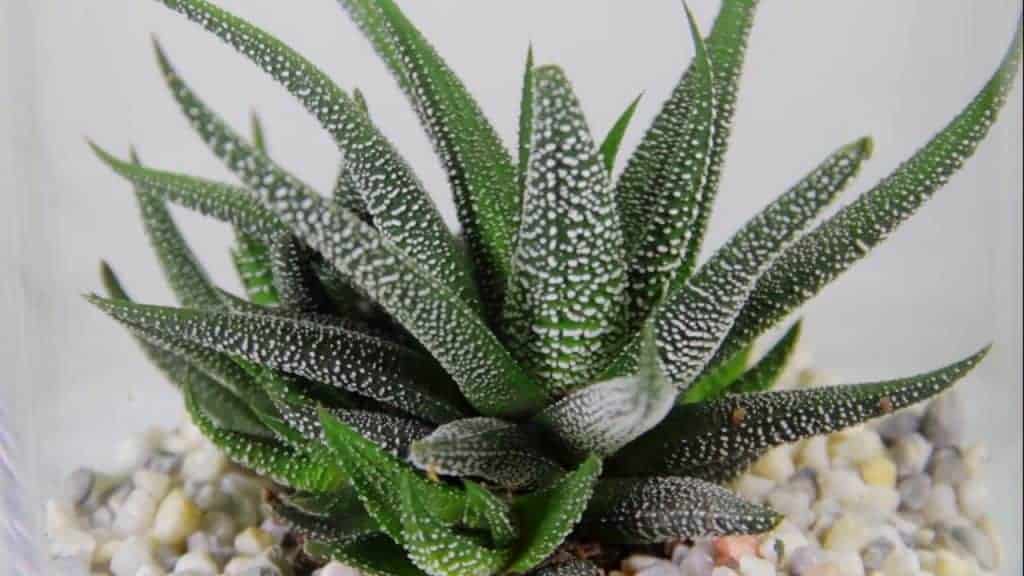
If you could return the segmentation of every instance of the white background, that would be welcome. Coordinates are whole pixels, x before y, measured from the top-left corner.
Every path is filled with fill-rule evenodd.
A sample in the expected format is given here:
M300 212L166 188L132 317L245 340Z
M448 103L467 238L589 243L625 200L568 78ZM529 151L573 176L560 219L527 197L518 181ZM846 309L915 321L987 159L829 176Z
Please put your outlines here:
M121 330L82 301L79 294L98 289L97 263L109 258L133 295L146 302L171 303L142 232L129 188L90 155L85 136L122 155L134 143L147 164L216 177L229 176L190 131L168 96L153 61L149 35L158 34L181 72L213 106L242 128L252 107L264 115L273 156L318 187L329 191L339 154L315 122L281 89L233 51L155 2L120 0L8 0L0 5L0 93L0 290L0 391L23 441L22 460L36 499L55 490L60 477L77 464L109 464L115 440L149 425L172 425L181 415L176 395L153 371ZM875 138L876 152L847 198L867 189L922 143L968 101L993 70L1011 37L1021 8L1017 0L895 0L884 2L764 0L753 32L731 148L709 242L712 247L833 149L867 133ZM1010 557L1004 573L1020 573L1021 516L1021 96L1019 79L1010 104L977 155L919 215L805 309L808 343L821 367L855 381L919 372L959 359L994 339L997 349L961 390L972 411L973 435L991 444L993 490ZM626 104L642 90L646 93L625 145L628 154L693 53L679 1L442 1L401 3L471 89L508 143L514 142L522 64L531 40L539 61L560 63L574 83L595 133L602 134ZM331 0L291 2L220 0L220 4L268 29L319 64L345 88L360 87L367 94L374 119L416 168L450 219L448 186L413 114L354 26ZM218 279L235 289L224 248L230 235L225 228L179 212L196 248ZM705 31L709 28L718 2L690 1Z

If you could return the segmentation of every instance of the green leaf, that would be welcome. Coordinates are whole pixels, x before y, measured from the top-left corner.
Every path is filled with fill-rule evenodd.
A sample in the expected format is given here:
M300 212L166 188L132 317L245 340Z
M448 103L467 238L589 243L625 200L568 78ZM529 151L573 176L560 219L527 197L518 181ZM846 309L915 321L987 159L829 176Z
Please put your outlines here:
M506 569L511 572L525 572L536 566L554 552L571 532L582 516L602 469L601 460L595 456L591 456L574 471L567 474L550 488L523 496L513 501L512 510L521 536L511 563Z
M521 199L525 194L531 147L533 123L534 61L532 44L528 50L524 73L521 97L518 130L518 192Z
M342 544L334 544L312 540L305 543L305 550L312 558L332 559L357 569L365 576L427 576L411 562L403 548L385 535L371 535L354 541Z
M325 494L314 494L316 498L330 504L330 514L316 514L296 506L288 496L280 497L273 495L266 499L275 515L286 522L299 534L307 538L337 545L375 534L380 534L380 530L375 521L366 513L354 492L349 486L336 492Z
M326 311L329 301L327 294L320 283L313 264L314 252L297 238L289 234L285 234L278 237L270 246L272 273L275 287L283 306L297 310L313 312Z
M817 293L830 282L866 255L928 200L971 156L994 122L1012 86L1021 58L1021 27L1019 22L1014 40L999 67L977 96L940 132L908 160L871 190L827 220L785 252L759 281L719 354L724 356L748 343Z
M429 359L390 343L360 333L329 325L268 315L258 316L133 304L91 297L90 301L115 318L131 327L157 332L176 339L191 341L203 347L247 359L258 364L335 386L390 405L430 421L443 422L461 417L461 411L423 390L432 380L446 377Z
M857 172L863 161L871 155L871 140L864 138L842 147L831 155L800 181L748 222L676 291L654 311L657 339L668 378L684 392L710 367L716 366L737 352L727 355L716 354L760 277L780 253L795 240L836 197ZM635 340L613 364L612 372L627 372L637 345ZM625 358L626 371L620 367Z
M940 393L973 369L987 353L987 348L961 361L935 371L911 377L873 383L827 387L804 390L778 391L731 395L709 402L677 406L659 426L626 447L607 463L613 473L631 476L657 474L688 476L714 481L725 479L735 472L738 464L745 464L768 448L812 436L833 432L892 412Z
M457 248L435 205L405 162L351 99L308 61L267 33L203 0L163 0L167 5L200 24L259 65L297 97L333 136L379 230L395 247L439 282L449 287L470 306L480 309L466 257ZM178 75L157 44L158 61L170 89L183 112L213 152L252 189L272 206L273 196L314 194L307 185L278 167L275 163L240 137L219 117L208 108Z
M586 535L606 543L627 544L647 544L692 538L741 534L755 534L769 531L782 520L781 516L767 508L746 502L722 487L695 478L663 477L644 478L614 478L602 480L596 487L594 496L581 524L581 531Z
M297 451L272 440L235 432L219 427L199 404L191 388L191 382L183 386L186 408L192 420L202 433L229 458L237 463L277 482L296 489L317 492L327 492L339 489L345 483L345 478L336 464L325 458L326 451L310 452Z
M657 117L618 181L616 193L623 224L625 252L629 265L630 312L634 327L639 325L677 277L685 277L690 271L683 268L701 210L712 146L716 98L713 87L712 62L688 7L686 11L696 51L693 64Z
M593 143L579 104L563 72L555 67L545 66L534 70L533 126L528 178L521 225L504 310L510 348L552 394L559 395L579 386L593 376L603 360L604 344L619 334L623 327L625 277L620 227L607 176Z
M627 129L641 99L643 95L641 92L630 104L617 119L605 137L599 149L601 155L607 172L611 174L613 170L616 157Z
M231 253L233 263L243 286L250 301L261 306L271 306L279 303L279 297L274 286L274 281L270 263L269 251L265 243L250 235L239 231L236 235L236 243Z
M506 548L514 541L517 536L516 530L512 522L510 508L506 501L493 494L485 488L469 480L463 480L466 498L466 509L463 524L473 526L485 526L495 547Z
M585 560L573 559L542 567L530 573L531 576L602 576L606 573L597 566Z
M540 452L529 436L516 424L493 418L468 418L447 423L439 427L426 437L412 444L410 452L410 461L420 469L449 476L482 478L494 484L510 489L519 489L541 485L561 472L561 467L549 457Z
M348 212L330 209L322 199L286 174L270 167L269 162L259 154L246 153L241 163L249 168L262 166L260 183L254 190L294 232L396 319L441 363L458 384L463 393L478 411L486 415L518 415L536 410L548 400L543 390L529 379L475 312L451 290L420 269L373 229ZM202 124L205 130L215 125L220 136L231 133L222 123ZM230 147L237 152L244 143L234 135Z
M325 411L320 411L320 417L327 445L333 453L337 463L349 477L365 509L378 523L382 531L399 543L404 543L401 492L402 482L408 482L417 487L424 506L428 508L430 514L440 517L446 525L455 525L463 519L465 508L465 497L460 493L446 486L428 481L420 476L410 467L361 436L345 423Z
M801 331L801 323L799 320L786 332L758 362L728 386L727 393L732 394L740 394L764 391L771 389L785 368L799 340Z
M705 373L696 382L677 398L678 403L694 403L718 397L738 378L742 376L747 367L751 350L748 346L714 368L705 368Z
M493 549L483 546L474 538L455 531L435 517L423 503L416 485L403 477L400 489L401 501L402 543L412 561L431 576L449 576L454 574L470 576L490 576L497 573L506 563L510 553L508 549Z
M365 200L359 190L359 184L354 174L343 159L338 175L332 197L336 206L352 212L365 222L372 225L373 220ZM357 107L369 118L369 113L366 101L361 91L356 88L353 92L353 100Z
M275 214L258 203L245 189L189 176L154 170L130 164L117 159L95 144L89 143L96 155L116 172L139 187L160 195L168 200L203 214L231 224L247 234L264 241L270 241L287 231Z
M520 197L515 166L496 132L464 86L430 44L391 0L339 0L395 76L400 86L411 101L434 144L450 181L460 222L476 263L477 281L492 313L502 304L501 293L510 270L520 211Z
M217 308L222 304L207 275L189 247L174 221L163 199L143 186L135 186L135 192L146 234L159 260L162 271L177 299L184 307ZM140 166L139 162L133 151L133 164Z
M644 331L645 341L638 374L592 384L571 394L543 411L536 417L535 422L557 439L576 457L587 454L610 455L655 426L666 416L673 405L676 395L675 388L663 375L652 329L646 327Z

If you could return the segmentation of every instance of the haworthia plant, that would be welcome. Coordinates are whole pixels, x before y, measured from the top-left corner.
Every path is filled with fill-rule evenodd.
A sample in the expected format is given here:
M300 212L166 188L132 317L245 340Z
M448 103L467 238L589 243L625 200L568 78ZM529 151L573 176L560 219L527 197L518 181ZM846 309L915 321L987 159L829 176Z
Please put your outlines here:
M983 360L984 350L936 371L889 381L795 391L772 390L797 344L799 321L757 359L754 341L874 247L927 200L968 159L994 122L1022 58L1020 24L1003 63L975 99L922 149L874 188L811 230L872 153L867 137L840 147L697 266L728 142L756 0L725 0L709 36L703 38L687 12L695 56L616 180L615 163L639 97L596 142L565 72L553 65L535 65L532 47L524 71L515 160L465 86L393 0L340 0L409 97L438 152L454 193L462 233L449 231L416 174L373 123L364 96L344 91L313 64L269 34L205 0L160 0L225 41L284 86L327 130L344 156L332 195L323 197L272 159L262 124L254 117L250 138L239 135L192 91L158 47L158 63L174 98L203 141L241 180L237 186L121 160L93 144L97 156L132 184L153 248L181 309L132 301L109 266L101 268L106 297L88 296L90 301L125 326L150 358L183 393L186 409L200 430L232 460L277 483L268 503L302 538L309 558L346 562L367 574L451 576L477 575L596 576L615 558L579 559L571 552L604 543L608 551L689 537L763 532L780 520L772 510L745 502L717 483L731 479L773 446L859 423L931 397L952 385ZM169 215L168 201L219 219L235 228L234 261L246 293L243 299L214 286Z

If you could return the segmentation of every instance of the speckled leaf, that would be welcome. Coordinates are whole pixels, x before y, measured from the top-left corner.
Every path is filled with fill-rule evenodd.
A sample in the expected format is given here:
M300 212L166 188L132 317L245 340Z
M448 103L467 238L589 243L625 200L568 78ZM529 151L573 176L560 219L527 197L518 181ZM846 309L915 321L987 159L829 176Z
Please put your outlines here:
M613 478L600 481L581 524L582 533L606 543L625 543L634 544L657 543L680 539L738 534L754 534L770 531L783 517L767 508L746 502L722 487L695 478L663 477L643 478Z
M730 395L710 402L677 406L660 425L625 448L608 462L608 468L618 474L633 476L645 474L667 474L697 477L715 482L734 473L737 462L747 461L751 455L760 453L766 448L812 436L836 431L892 412L940 393L976 366L987 352L987 348L964 360L935 371L911 377L875 383L826 387L814 389Z
M400 485L401 503L402 543L412 561L431 576L450 576L455 574L469 576L490 576L497 573L508 560L510 553L509 549L494 549L484 546L476 539L454 530L436 518L421 500L418 487L403 477Z
M685 243L673 246L672 251L676 256L673 273L677 285L687 278L695 266L717 189L728 142L748 36L753 23L757 0L725 0L705 45L708 59L713 65L712 73L714 102L712 110L713 126L710 142L703 135L694 142L687 130L707 120L698 117L707 114L702 108L688 105L693 93L706 82L705 62L698 55L679 81L672 95L664 105L628 163L617 185L617 194L624 209L629 197L636 197L654 190L676 189L675 195L687 182L680 171L681 160L699 153L707 158L699 190L690 189L693 196L689 214L685 214ZM642 202L634 202L632 209L623 212L627 239L627 254L633 259L643 231L648 217ZM642 318L646 311L643 307L634 307L635 317ZM660 294L647 292L653 298ZM689 152L680 154L680 147ZM657 250L657 243L648 247Z
M271 306L279 303L279 297L274 286L269 254L266 244L253 236L239 231L236 235L236 241L231 253L233 263L240 280L250 301L261 306Z
M344 469L366 510L380 524L381 530L397 542L403 543L403 525L400 488L403 481L413 483L419 490L419 495L432 515L436 516L447 525L455 525L463 519L465 507L465 498L461 493L447 486L432 482L420 476L414 469L390 455L374 444L361 436L346 424L325 411L321 411L320 416L327 443L336 458L337 464Z
M519 489L538 485L561 472L560 466L539 451L527 434L517 424L493 418L468 418L441 425L428 436L413 444L410 451L410 461L419 468L439 474L463 477L477 477L510 489Z
M403 254L389 241L349 212L331 209L324 200L294 178L272 165L266 157L253 151L224 124L215 120L203 108L201 128L218 141L215 149L232 150L232 166L249 174L245 178L266 205L301 238L408 329L452 375L469 401L485 415L518 414L535 410L547 400L544 391L527 377L472 308L454 292L459 286L442 285ZM198 102L187 108L194 115L200 107Z
M600 366L604 344L623 329L625 274L619 222L606 171L592 140L577 99L560 68L547 66L534 70L533 135L522 218L504 310L508 340L513 351L550 392L561 395L587 381Z
M198 404L189 386L183 388L187 411L200 431L229 458L237 463L279 483L296 489L317 492L324 492L338 489L344 484L345 478L340 469L329 459L324 458L326 451L314 453L303 453L287 447L276 441L235 432L218 427Z
M433 202L409 167L387 140L379 133L362 110L318 68L269 34L203 0L162 0L164 4L184 14L245 55L297 97L333 137L378 229L399 250L470 305L476 307L479 303L465 257L456 248L452 237ZM176 73L157 45L159 63L171 90L187 117L212 150L250 187L267 195L282 187L305 190L305 185L279 169L264 155L240 138L196 96Z
M425 576L427 575L412 563L401 546L383 534L364 537L344 544L332 544L313 540L307 541L304 548L307 554L315 558L332 559L357 569L365 576Z
M268 315L258 316L132 304L93 297L90 301L118 320L132 327L155 331L167 336L192 342L219 352L239 356L261 365L336 386L395 407L430 421L445 422L461 416L457 409L424 391L431 379L446 377L429 359L390 343L360 333L329 325Z
M720 396L747 369L751 348L747 347L737 353L732 357L714 367L706 367L703 375L683 393L677 397L677 403L693 403Z
M800 181L747 223L676 291L654 311L657 339L668 378L682 391L687 390L708 367L719 365L725 356L712 360L722 341L728 333L761 275L790 243L797 238L836 197L857 172L863 161L871 155L871 141L865 138L844 146L831 155ZM628 347L623 354L628 357L633 351Z
M740 377L729 385L726 392L730 394L740 394L764 391L772 388L785 368L797 344L800 337L802 323L798 321L765 353L763 357Z
M365 511L351 487L345 487L335 492L316 494L317 498L330 504L330 514L316 514L296 506L288 496L279 497L275 495L266 499L275 515L289 524L296 532L304 537L336 545L343 544L370 535L379 534L380 530L376 523Z
M663 375L652 329L646 328L644 332L645 342L637 374L592 384L567 396L543 411L535 419L536 423L560 441L569 452L578 457L585 454L609 455L657 425L666 415L674 404L676 389Z
M451 184L460 221L470 249L474 256L481 293L494 313L501 304L501 295L510 266L520 209L515 166L497 134L468 91L430 44L391 0L339 0L388 66L411 101L434 144Z
M530 576L602 576L606 573L597 566L585 560L573 559L555 564L544 566L534 571L530 572Z
M192 252L178 228L167 207L164 199L143 186L135 186L135 192L146 234L157 257L165 277L180 304L187 307L218 308L221 303L205 271ZM141 166L133 151L133 165Z
M549 488L520 497L512 502L513 515L521 537L516 547L516 552L507 570L513 572L525 572L536 566L554 552L572 531L581 517L589 501L602 468L600 459L592 455L574 471L570 472Z
M716 108L712 64L692 14L685 8L695 47L694 63L678 85L626 167L616 186L618 206L622 215L626 257L629 267L630 316L634 326L638 326L660 300L675 277L687 275L689 271L682 269L700 214L710 158Z
M759 282L722 349L722 355L743 346L817 293L827 284L863 257L927 201L971 156L994 122L1013 84L1021 59L1021 24L1018 28L1012 44L997 70L980 92L949 124L913 156L872 189L822 224L785 252Z
M626 132L643 94L641 94L636 97L617 119L603 140L600 146L599 151L604 163L607 172L611 174L614 168L615 160Z
M534 66L534 57L532 44L528 50L523 79L520 103L520 112L518 122L518 161L517 165L518 183L518 193L521 199L525 193L527 175L529 164L532 137L533 121Z
M326 311L329 305L328 297L319 281L313 262L314 252L297 238L289 234L285 234L278 237L270 246L272 272L274 284L282 305L297 310L312 312Z
M200 213L231 224L248 234L265 241L270 241L286 231L274 213L260 205L245 189L185 175L149 169L124 162L114 157L93 143L93 151L116 172L139 187L160 195L168 200Z
M352 212L365 222L372 225L372 216L361 193L357 190L359 185L354 175L343 159L336 181L332 197L335 204L339 207ZM353 101L362 112L369 118L369 113L366 101L361 91L356 88L353 92Z
M466 499L465 515L462 524L469 526L485 526L495 547L500 548L506 548L517 538L517 532L512 522L510 508L507 501L495 495L484 487L468 480L463 480Z

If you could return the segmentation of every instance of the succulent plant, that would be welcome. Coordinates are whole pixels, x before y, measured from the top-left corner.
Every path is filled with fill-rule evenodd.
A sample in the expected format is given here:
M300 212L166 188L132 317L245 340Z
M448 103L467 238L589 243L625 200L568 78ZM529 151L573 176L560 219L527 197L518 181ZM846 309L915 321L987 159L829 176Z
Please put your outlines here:
M942 392L975 366L986 350L933 372L881 382L796 390L771 390L798 339L798 322L759 359L752 360L751 344L867 253L913 213L967 160L997 117L1022 58L1020 24L1006 57L975 98L921 150L853 203L816 222L872 152L869 138L841 146L701 263L698 256L720 179L755 0L725 0L709 36L703 37L687 11L696 55L616 180L611 177L619 146L637 104L633 102L599 144L592 136L567 76L558 67L526 63L517 158L510 154L464 86L392 0L340 0L395 76L430 134L453 190L462 232L449 231L419 179L377 128L361 94L345 92L316 67L271 35L203 0L162 0L238 50L291 92L332 136L344 158L332 196L323 196L272 160L257 121L250 138L238 134L200 100L157 47L158 61L175 100L206 144L241 180L238 185L156 170L93 148L108 165L133 184L147 232L182 308L142 305L131 301L108 266L102 269L108 296L88 299L131 331L151 359L180 387L194 424L231 458L274 482L273 507L302 537L311 556L341 560L376 575L599 574L597 566L573 551L661 542L678 538L769 531L780 519L774 511L743 501L721 486L773 446L866 421ZM173 222L168 201L230 223L237 232L236 261L247 299L213 286Z

